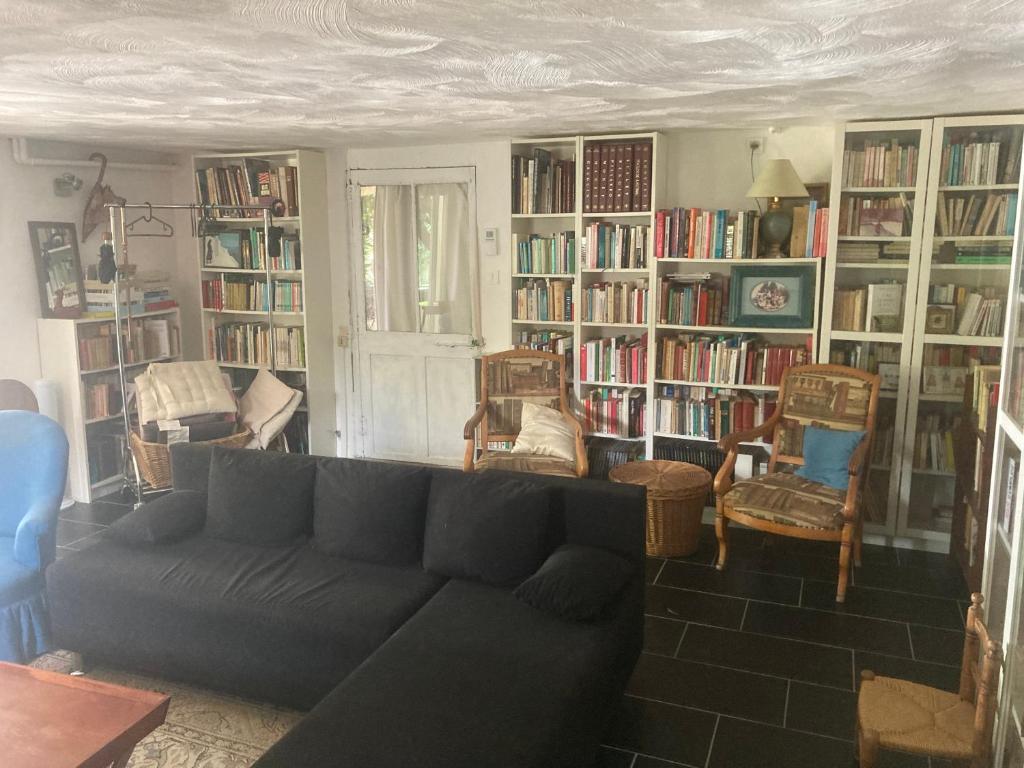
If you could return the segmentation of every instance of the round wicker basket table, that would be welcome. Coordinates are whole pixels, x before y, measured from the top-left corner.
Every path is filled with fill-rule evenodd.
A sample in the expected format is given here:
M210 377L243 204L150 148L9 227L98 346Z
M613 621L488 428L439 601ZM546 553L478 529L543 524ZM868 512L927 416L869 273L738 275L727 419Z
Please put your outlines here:
M652 556L668 557L689 555L696 551L699 540L703 508L712 483L712 476L706 469L690 463L662 460L628 462L614 467L609 473L609 479L614 482L644 485L647 490L646 553Z

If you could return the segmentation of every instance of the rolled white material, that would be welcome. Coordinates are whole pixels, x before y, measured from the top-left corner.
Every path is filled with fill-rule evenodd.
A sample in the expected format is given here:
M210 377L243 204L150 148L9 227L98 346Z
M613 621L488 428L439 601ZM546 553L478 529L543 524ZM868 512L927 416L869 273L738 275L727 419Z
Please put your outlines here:
M34 382L33 388L37 401L40 413L54 420L63 427L60 410L60 388L59 383L51 379L39 379ZM61 509L67 509L75 503L69 493L66 484L64 496L61 505Z

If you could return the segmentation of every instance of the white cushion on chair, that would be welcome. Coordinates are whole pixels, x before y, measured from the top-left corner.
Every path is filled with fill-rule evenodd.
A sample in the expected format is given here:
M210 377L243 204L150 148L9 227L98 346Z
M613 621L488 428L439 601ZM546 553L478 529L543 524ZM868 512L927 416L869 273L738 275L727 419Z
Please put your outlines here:
M576 461L576 444L574 431L561 412L551 408L524 401L521 420L521 429L511 452L515 454L527 454L556 457L572 462Z

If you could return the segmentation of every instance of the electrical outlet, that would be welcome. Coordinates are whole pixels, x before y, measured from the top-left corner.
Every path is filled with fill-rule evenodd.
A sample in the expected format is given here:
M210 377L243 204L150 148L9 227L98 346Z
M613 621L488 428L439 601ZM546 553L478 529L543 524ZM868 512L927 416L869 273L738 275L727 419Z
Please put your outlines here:
M749 140L748 144L748 148L752 151L756 151L762 149L763 146L761 140L756 138L754 138Z

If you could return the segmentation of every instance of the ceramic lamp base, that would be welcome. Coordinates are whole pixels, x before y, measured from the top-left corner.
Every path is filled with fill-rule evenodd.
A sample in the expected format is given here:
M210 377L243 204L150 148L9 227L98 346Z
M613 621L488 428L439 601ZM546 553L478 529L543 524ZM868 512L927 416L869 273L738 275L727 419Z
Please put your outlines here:
M782 246L789 236L792 225L791 215L776 204L771 206L761 217L760 228L760 237L765 246L764 258L780 258L786 256L782 251Z

